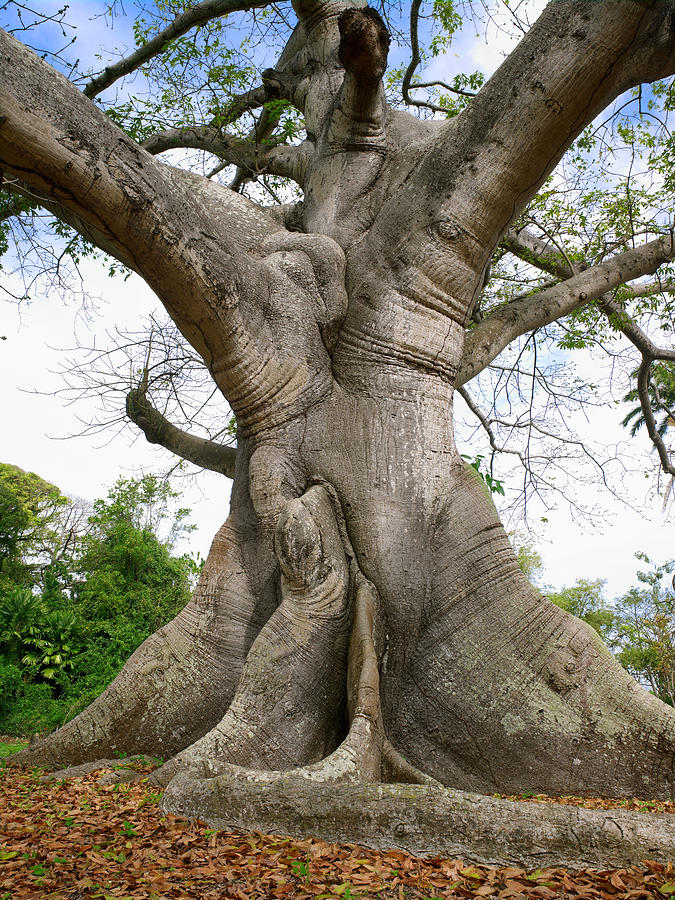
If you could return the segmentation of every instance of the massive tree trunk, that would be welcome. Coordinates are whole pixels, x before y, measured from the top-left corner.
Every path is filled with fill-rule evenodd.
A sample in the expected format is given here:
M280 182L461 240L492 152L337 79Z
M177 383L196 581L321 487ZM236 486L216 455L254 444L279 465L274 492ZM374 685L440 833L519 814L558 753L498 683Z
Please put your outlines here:
M19 758L23 761L63 767L124 751L149 753L167 760L157 775L175 809L198 809L205 778L222 785L271 780L292 769L293 779L333 782L411 781L474 790L670 797L675 787L675 714L621 671L594 631L542 598L521 573L488 492L457 454L453 436L452 391L503 348L501 328L518 333L518 322L488 318L464 337L489 258L501 236L585 124L625 88L675 69L672 3L555 1L464 113L449 122L425 122L389 109L381 86L389 39L379 16L356 1L293 2L299 23L282 70L267 73L266 85L305 112L308 140L273 165L303 185L305 202L282 215L265 212L224 188L162 165L126 137L63 79L5 34L1 43L0 167L63 206L144 276L203 359L237 415L239 434L230 517L217 535L195 594L185 611L141 646L109 689L83 713ZM561 309L530 304L522 331L556 318ZM610 280L604 276L567 302L566 310L602 294ZM672 239L658 260L673 254Z

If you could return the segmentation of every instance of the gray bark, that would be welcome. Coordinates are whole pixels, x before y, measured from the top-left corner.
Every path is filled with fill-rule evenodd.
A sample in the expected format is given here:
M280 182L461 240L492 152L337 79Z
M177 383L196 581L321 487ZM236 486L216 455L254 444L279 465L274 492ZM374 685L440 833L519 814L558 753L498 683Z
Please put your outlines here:
M468 859L488 865L520 864L528 869L562 865L573 869L591 867L605 869L641 865L644 859L668 860L675 852L675 816L612 810L608 811L530 802L515 802L451 789L407 784L363 784L317 785L287 775L262 785L248 783L244 777L222 777L196 781L185 775L177 777L162 800L163 809L178 815L196 815L218 829L254 829L267 833L287 834L290 828L296 837L312 837L331 842L356 843L379 850L398 848L417 855Z
M279 823L296 779L335 786L338 807L345 786L391 778L425 783L410 800L438 791L430 782L483 791L588 792L658 797L674 791L675 714L629 679L586 626L544 600L522 576L489 495L458 455L453 439L452 403L455 386L486 364L501 338L505 313L495 312L476 328L488 347L464 335L487 262L505 229L524 207L578 132L621 91L643 79L661 77L675 70L672 3L614 2L554 2L466 111L449 123L425 122L388 108L381 85L389 39L378 17L357 1L293 2L299 22L282 67L265 80L303 112L308 127L299 174L306 195L292 232L276 217L224 188L165 166L123 135L68 83L8 36L0 35L0 167L66 207L132 260L206 363L237 416L239 434L231 514L215 542L193 600L177 618L138 649L118 678L90 708L16 761L66 765L103 757L118 749L172 757L159 774L173 808L218 820L229 795L218 786L242 782L242 825L251 791L269 783L280 794ZM512 333L571 308L562 290L540 306L517 307ZM621 257L613 270L579 273L584 288L625 276ZM437 793L439 815L454 816L452 794ZM672 242L659 245L649 267L672 256Z

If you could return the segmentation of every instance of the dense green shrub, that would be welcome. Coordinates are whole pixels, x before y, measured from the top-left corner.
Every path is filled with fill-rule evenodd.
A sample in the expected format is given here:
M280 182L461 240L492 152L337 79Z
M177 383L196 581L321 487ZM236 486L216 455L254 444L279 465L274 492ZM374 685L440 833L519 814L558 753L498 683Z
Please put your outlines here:
M0 563L6 562L0 580L0 732L15 734L51 730L76 714L106 687L139 644L185 605L199 567L190 555L173 555L174 541L187 530L187 509L169 510L177 496L166 483L152 476L118 480L105 499L95 501L86 515L49 483L15 467L0 465ZM164 538L159 534L168 520L171 526Z

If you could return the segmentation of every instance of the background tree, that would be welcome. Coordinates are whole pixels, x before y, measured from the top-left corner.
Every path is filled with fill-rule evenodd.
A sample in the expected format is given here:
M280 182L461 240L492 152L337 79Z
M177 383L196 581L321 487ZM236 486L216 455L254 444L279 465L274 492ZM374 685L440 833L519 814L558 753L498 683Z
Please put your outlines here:
M568 208L560 211L570 244L551 233L548 211L560 206L556 182L546 182L564 154L598 115L626 91L640 122L640 86L675 72L675 20L673 3L554 1L476 96L450 84L459 101L450 120L417 117L388 104L383 83L390 38L381 15L359 2L294 0L280 55L254 88L235 94L212 67L229 14L261 9L248 22L284 27L289 5L226 0L184 8L158 6L137 28L138 47L76 87L9 35L1 36L0 161L9 190L39 203L147 280L237 416L237 450L178 428L148 398L150 364L144 364L126 410L155 439L202 465L234 473L232 512L217 536L190 604L135 652L114 683L79 716L20 759L60 765L129 750L171 757L158 774L168 808L189 812L246 809L249 797L291 770L293 797L311 796L317 782L436 781L468 788L670 795L675 715L619 669L594 631L540 596L522 575L481 475L462 461L454 442L452 408L456 389L499 449L495 425L517 433L522 422L483 410L466 387L511 344L573 314L573 345L582 344L601 321L630 339L642 357L637 383L647 428L665 472L675 471L654 422L647 389L652 363L675 360L675 350L657 345L636 313L642 298L659 295L675 252L670 208L644 210L647 226L627 201L621 226L606 236L600 199L581 246ZM166 86L167 104L100 110L91 99L145 64ZM231 188L159 159L154 156L179 148L198 149L236 167ZM527 267L518 294L484 290L491 259L497 267L506 249ZM237 191L251 178L273 193L277 176L293 180L303 200L269 209ZM419 3L411 4L412 67L402 75L408 94L414 90ZM652 91L665 111L671 101L668 84ZM576 143L574 164L583 175L585 144ZM261 110L248 133L241 115ZM526 434L546 428L529 419ZM524 471L533 472L526 440ZM176 105L178 120L162 119ZM640 223L627 237L624 222Z
M592 627L609 647L613 646L614 631L616 626L616 614L613 608L605 600L603 590L604 583L602 579L592 580L581 578L572 587L565 587L557 592L547 593L547 598L561 608L574 615Z
M0 715L0 731L7 734L49 730L71 717L109 684L132 652L154 631L175 615L186 603L200 565L187 554L174 554L174 543L190 530L185 509L175 509L176 494L166 482L148 474L136 479L121 479L110 489L107 499L96 500L87 518L84 503L71 501L38 476L9 465L2 465L4 496L12 500L0 509L0 532L15 535L18 511L23 511L21 539L10 541L15 550L0 590L0 681L4 687ZM27 512L19 501L27 495ZM84 520L74 532L73 522Z
M58 565L59 561L71 551L76 538L81 517L56 487L33 473L23 471L19 467L2 463L0 467L0 593L11 587L42 585L49 567Z
M647 686L658 698L675 707L675 591L663 586L664 576L675 571L675 560L660 566L652 565L651 571L638 573L639 585L628 591L617 603L617 643L620 649L618 655L619 661L636 679ZM651 564L650 559L644 554L637 554L645 563Z

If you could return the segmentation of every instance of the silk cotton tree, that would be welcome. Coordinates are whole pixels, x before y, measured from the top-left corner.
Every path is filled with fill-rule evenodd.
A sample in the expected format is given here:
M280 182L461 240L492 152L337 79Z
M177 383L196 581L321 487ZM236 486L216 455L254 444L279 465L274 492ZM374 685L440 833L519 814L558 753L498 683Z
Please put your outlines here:
M179 14L170 26L79 89L8 33L0 36L0 167L12 196L28 196L146 279L236 415L237 451L185 433L171 425L147 400L147 381L128 397L128 412L153 440L234 478L230 514L215 538L190 604L137 650L114 682L87 710L16 759L55 768L130 752L164 758L155 778L166 787L166 807L194 814L233 809L272 784L287 800L329 785L413 782L489 792L532 791L656 797L672 794L675 714L620 669L592 629L542 598L522 574L485 486L457 452L453 430L453 395L520 336L598 302L643 353L644 385L654 359L673 360L675 351L658 347L612 300L613 289L656 271L675 257L673 230L612 253L600 263L577 265L525 230L509 230L579 133L625 90L675 73L675 5L667 0L553 0L504 63L459 114L448 120L420 118L389 106L383 86L390 37L379 14L358 0L298 0L280 5L298 21L276 66L264 72L263 85L232 101L228 120L271 99L289 104L303 115L307 135L301 143L263 143L229 135L224 122L164 130L137 143L90 99L207 19L272 4L208 0ZM302 202L267 209L222 184L163 162L153 155L172 147L205 148L244 171L288 177L302 190ZM547 287L474 315L491 259L500 242L556 276Z

